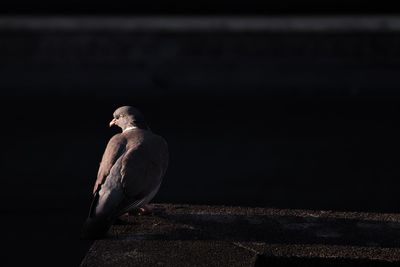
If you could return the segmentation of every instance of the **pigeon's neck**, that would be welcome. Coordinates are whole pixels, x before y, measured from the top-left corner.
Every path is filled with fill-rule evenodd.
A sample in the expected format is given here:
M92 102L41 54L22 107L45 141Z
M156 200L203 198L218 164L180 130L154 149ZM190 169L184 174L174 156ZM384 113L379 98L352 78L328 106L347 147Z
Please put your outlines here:
M135 126L130 126L128 127L124 129L123 128L123 132L129 131L130 130L138 128Z

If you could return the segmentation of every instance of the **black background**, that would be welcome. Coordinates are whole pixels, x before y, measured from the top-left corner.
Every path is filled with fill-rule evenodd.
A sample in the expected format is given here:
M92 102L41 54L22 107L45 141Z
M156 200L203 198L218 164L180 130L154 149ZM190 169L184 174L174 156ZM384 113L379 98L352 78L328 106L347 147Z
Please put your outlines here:
M142 1L128 1L116 0L111 2L103 0L95 1L91 1L61 0L56 2L50 1L40 1L28 2L17 0L19 1L5 1L0 4L0 14L19 14L48 15L63 14L67 15L76 14L131 14L152 15L156 14L163 15L265 15L276 15L283 16L295 14L302 15L315 15L358 14L362 15L369 14L398 14L399 10L392 1L365 1L355 0L341 1L327 0L322 2L315 0L293 1L295 0L271 1L265 1L261 2L256 0L241 1L237 0L231 1L225 0L211 1L213 0L193 1L172 0L170 1L154 0Z
M276 76L275 87L264 85L268 77L258 73L255 83L233 88L223 64L213 70L217 77L219 72L226 80L210 87L195 79L190 83L190 72L209 72L208 65L186 71L186 79L192 87L176 89L167 79L172 76L179 81L179 64L170 70L164 69L153 78L151 87L131 88L129 74L119 80L119 69L111 67L113 76L106 85L100 85L105 70L87 65L84 69L89 75L78 75L73 65L60 61L40 68L35 76L37 65L25 66L18 54L2 54L1 113L3 117L2 143L1 216L6 265L12 266L30 262L44 265L77 266L91 242L79 241L79 232L90 202L90 193L104 148L109 138L119 130L107 128L114 109L122 105L134 105L143 112L153 131L163 136L170 145L170 167L155 202L237 205L284 208L322 209L383 212L399 212L399 135L400 95L395 77L398 70L397 61L387 67L384 60L357 61L353 64L307 64L301 58L286 62L283 71L296 72L306 66L309 74L301 77L302 85L283 86L285 75ZM293 14L308 15L362 14L395 14L395 10L381 3L361 6L356 0L345 4L312 2L274 4L258 7L250 1L246 4L233 2L228 5L200 3L158 4L151 3L128 6L100 2L96 5L65 3L58 5L3 5L2 14L55 15L94 14L119 15L177 15L210 14L241 15L245 14L285 16ZM322 68L335 85L322 88L319 74ZM348 78L344 69L361 70L356 78ZM20 33L1 32L4 39ZM377 50L367 52L367 58L373 58ZM249 75L245 80L251 80L252 74L243 70L243 75ZM394 73L389 79L384 75L387 71ZM23 48L25 38L18 43ZM373 80L372 84L364 81Z

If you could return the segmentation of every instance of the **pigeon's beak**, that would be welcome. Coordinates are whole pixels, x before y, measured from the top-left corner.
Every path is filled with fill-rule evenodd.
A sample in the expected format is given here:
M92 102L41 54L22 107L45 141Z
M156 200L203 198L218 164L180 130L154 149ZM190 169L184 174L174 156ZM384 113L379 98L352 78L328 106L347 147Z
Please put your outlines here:
M109 124L110 128L111 127L116 124L116 119L114 118Z

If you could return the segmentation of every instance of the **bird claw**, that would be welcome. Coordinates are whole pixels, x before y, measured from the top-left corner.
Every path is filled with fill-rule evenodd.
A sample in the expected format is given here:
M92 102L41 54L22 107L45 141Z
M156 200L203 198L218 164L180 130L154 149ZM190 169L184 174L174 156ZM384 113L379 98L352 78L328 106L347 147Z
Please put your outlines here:
M130 215L137 216L147 215L152 213L154 208L149 205L143 205L145 206L128 211L129 216Z

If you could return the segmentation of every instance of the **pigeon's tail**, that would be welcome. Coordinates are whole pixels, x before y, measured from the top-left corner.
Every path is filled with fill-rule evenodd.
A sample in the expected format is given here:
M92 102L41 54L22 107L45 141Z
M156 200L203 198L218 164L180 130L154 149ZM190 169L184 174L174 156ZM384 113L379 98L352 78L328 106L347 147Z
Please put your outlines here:
M101 186L98 186L98 187L94 195L90 206L89 211L88 217L91 218L93 217L95 210L96 205L99 199L99 192L101 188Z
M99 186L95 193L89 210L89 214L87 219L84 224L81 231L81 239L98 239L104 236L107 232L111 226L113 221L111 217L104 213L96 213L96 208L99 202L101 186Z

